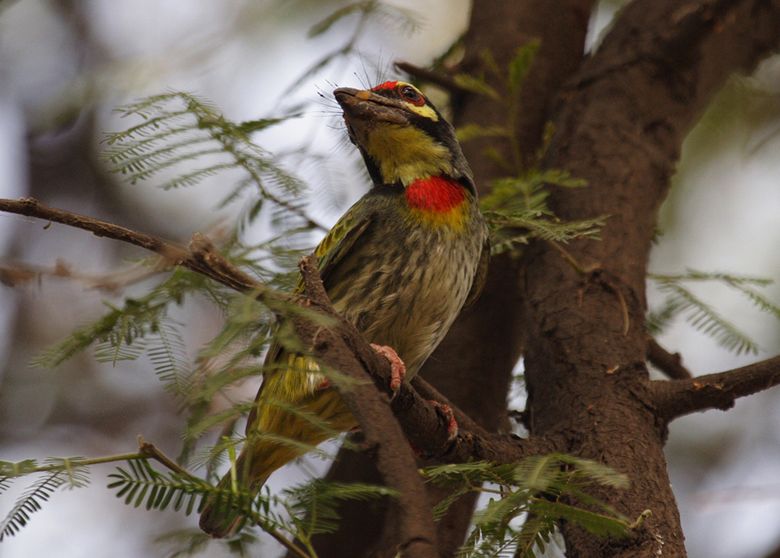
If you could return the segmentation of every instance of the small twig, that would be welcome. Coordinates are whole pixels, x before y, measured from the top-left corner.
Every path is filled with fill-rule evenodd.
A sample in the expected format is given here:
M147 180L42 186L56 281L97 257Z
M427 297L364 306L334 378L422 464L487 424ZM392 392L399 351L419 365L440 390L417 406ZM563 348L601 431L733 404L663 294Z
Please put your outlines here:
M172 265L179 265L190 269L240 292L255 291L259 298L284 298L231 264L215 250L207 238L197 233L194 235L189 249L175 243L147 234L129 229L109 222L46 206L31 197L17 200L0 199L0 211L14 213L64 224L91 232L97 236L109 238L135 245L158 254Z
M194 475L193 475L166 455L153 444L147 441L140 435L139 435L137 439L140 454L146 457L156 460L170 470L181 476L194 479L202 480Z
M261 526L261 528L289 551L299 558L312 558L312 556L305 552L292 542L282 535L276 530L268 526Z
M563 258L579 275L584 276L590 272L585 268L562 246L557 242L549 239L546 243L560 253Z
M202 479L191 474L166 455L153 444L145 440L139 435L138 437L139 455L154 459L178 475L202 482ZM259 526L267 533L283 546L300 558L312 558L271 526L260 523ZM235 484L232 491L237 492Z
M3 472L11 477L43 472L52 472L65 470L69 467L79 467L123 461L128 461L145 459L147 457L139 452L134 452L91 458L62 459L63 463L57 463L33 467L23 470L23 472L15 472L11 470Z
M420 67L404 61L395 61L396 68L422 81L432 83L454 94L468 92L468 90L459 85L454 79L447 75L435 71Z
M649 337L647 343L647 357L650 362L666 375L669 379L688 379L694 377L691 373L682 363L682 359L680 353L671 353L664 348L653 338Z
M691 378L666 381L651 381L650 386L654 403L658 411L659 417L668 422L690 413L714 408L726 410L732 407L737 398L759 392L780 384L780 355L750 365L728 371Z

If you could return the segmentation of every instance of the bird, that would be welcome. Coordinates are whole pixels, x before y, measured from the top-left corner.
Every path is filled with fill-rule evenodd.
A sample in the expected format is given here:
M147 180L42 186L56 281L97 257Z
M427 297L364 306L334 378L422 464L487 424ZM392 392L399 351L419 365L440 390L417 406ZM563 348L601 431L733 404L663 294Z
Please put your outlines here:
M322 283L335 309L359 330L371 346L390 361L393 372L390 388L397 389L403 379L411 380L445 335L462 308L476 299L486 276L490 249L487 226L479 209L474 178L455 135L454 128L418 88L404 81L385 81L369 89L336 88L333 93L342 110L349 140L357 147L372 182L370 189L335 223L314 251ZM238 486L255 496L272 472L338 432L353 430L359 426L336 391L313 358L285 349L280 342L273 342L265 358L263 381L247 421L246 440L232 472L226 475L217 486L226 492ZM217 539L235 534L246 521L237 506L210 499L201 513L200 528Z

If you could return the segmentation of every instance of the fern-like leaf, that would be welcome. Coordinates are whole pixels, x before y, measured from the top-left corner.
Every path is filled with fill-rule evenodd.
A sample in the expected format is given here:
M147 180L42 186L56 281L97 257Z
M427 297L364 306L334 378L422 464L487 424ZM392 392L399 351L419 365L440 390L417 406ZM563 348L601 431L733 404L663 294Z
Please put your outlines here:
M0 541L17 533L29 522L32 514L42 509L43 503L49 500L53 493L67 482L63 473L57 471L46 475L36 482L19 497L11 509L0 523Z
M766 278L719 272L711 272L689 269L683 274L650 274L649 278L658 284L659 290L667 295L660 309L649 312L646 321L648 330L653 334L660 333L677 315L684 314L689 322L697 329L714 338L718 344L737 353L758 351L757 344L713 308L698 297L684 283L716 282L737 291L745 297L760 310L780 319L780 306L756 289L771 285L773 280Z
M630 525L626 518L588 494L589 487L600 485L620 489L627 486L627 478L602 464L562 454L550 454L526 458L516 464L496 465L485 463L452 464L428 468L423 472L430 482L442 484L459 496L473 490L487 492L494 495L485 507L475 515L473 529L458 555L466 557L496 556L513 548L514 555L531 557L536 549L544 549L559 520L571 521L600 536L624 536ZM482 485L486 482L503 487L499 491ZM577 506L560 502L564 498L577 502ZM437 506L436 513L441 515L447 506ZM448 503L457 498L447 498Z
M688 322L696 329L712 337L721 346L738 354L744 353L758 353L758 347L756 343L729 321L722 316L718 312L695 295L687 288L679 284L672 283L660 286L662 291L670 293L671 297L671 303L679 307L681 312L685 313Z

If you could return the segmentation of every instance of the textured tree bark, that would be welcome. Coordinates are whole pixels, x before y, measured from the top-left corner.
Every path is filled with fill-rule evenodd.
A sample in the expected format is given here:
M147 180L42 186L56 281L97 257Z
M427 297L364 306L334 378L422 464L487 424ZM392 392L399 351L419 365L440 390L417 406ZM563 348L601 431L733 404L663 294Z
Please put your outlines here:
M566 248L585 273L579 273L548 245L537 243L525 254L526 364L531 434L566 433L570 453L596 459L630 475L632 486L624 492L603 490L597 495L630 517L637 517L645 508L652 511L643 534L627 542L600 541L574 527L563 525L568 557L599 557L685 556L685 550L674 496L670 488L663 451L667 425L659 418L647 388L646 339L644 328L646 266L658 209L666 194L684 136L717 88L735 71L751 70L780 40L780 3L761 1L720 1L638 0L625 7L599 51L585 63L567 90L555 121L557 133L545 164L551 168L562 168L590 182L588 188L555 192L551 202L556 214L566 220L609 215L601 241L576 242Z

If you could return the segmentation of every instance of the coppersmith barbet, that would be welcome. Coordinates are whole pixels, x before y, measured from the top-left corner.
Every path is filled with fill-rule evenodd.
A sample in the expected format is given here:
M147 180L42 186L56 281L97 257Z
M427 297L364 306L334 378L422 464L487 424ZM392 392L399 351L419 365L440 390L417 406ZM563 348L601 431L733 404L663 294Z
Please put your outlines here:
M486 272L489 254L486 225L479 211L473 178L451 126L417 88L405 82L387 81L367 91L340 87L333 92L342 109L349 137L361 153L373 183L372 189L351 207L315 249L323 284L335 308L384 354L394 356L391 347L406 366L406 380L414 376L444 336L465 303L476 297ZM266 358L264 380L247 423L247 440L236 462L235 481L255 494L272 472L305 451L283 439L291 439L313 447L332 435L332 430L347 431L358 425L312 359L285 351L279 344L272 345ZM234 509L208 503L201 516L200 528L216 537L230 535L243 520ZM331 432L303 417L309 413L328 425ZM230 490L233 477L226 475L219 487ZM291 406L301 410L290 413Z

